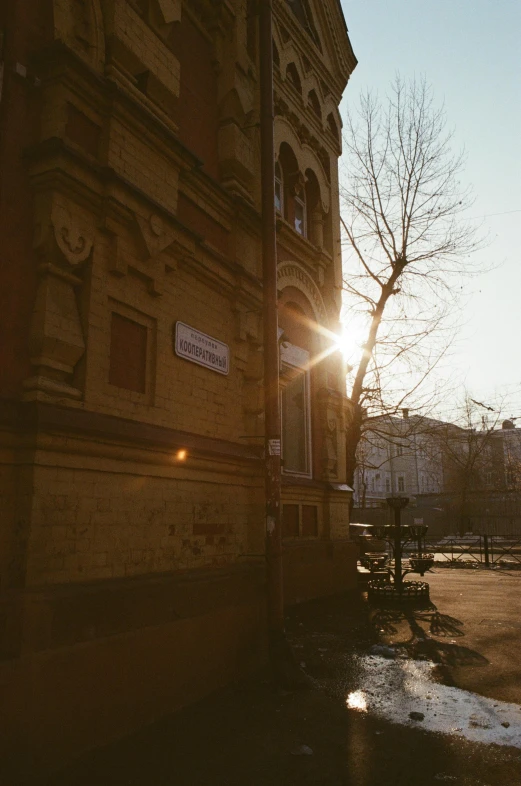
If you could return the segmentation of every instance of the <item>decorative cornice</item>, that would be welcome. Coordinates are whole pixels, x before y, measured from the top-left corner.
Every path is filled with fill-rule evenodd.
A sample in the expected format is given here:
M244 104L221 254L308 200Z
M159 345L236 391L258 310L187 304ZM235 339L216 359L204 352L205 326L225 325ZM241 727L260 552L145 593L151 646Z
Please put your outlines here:
M95 437L101 436L105 439L136 444L174 451L181 448L186 449L191 455L215 457L259 463L262 453L262 448L252 445L244 445L229 441L171 429L164 427L70 407L62 407L41 402L19 403L8 402L0 402L0 422L21 433L56 432L65 434L74 433Z

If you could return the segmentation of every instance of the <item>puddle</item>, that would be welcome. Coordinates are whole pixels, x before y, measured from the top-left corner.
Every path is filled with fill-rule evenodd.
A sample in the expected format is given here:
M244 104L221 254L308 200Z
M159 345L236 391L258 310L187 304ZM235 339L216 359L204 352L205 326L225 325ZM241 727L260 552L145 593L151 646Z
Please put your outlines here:
M417 727L429 731L459 736L473 742L511 746L521 748L521 709L519 705L494 700L460 689L442 685L434 681L432 672L436 665L429 661L391 660L377 656L366 656L357 659L360 672L360 683L364 687L349 694L346 700L346 706L351 709L370 713L397 724ZM423 714L423 721L411 720L410 713Z

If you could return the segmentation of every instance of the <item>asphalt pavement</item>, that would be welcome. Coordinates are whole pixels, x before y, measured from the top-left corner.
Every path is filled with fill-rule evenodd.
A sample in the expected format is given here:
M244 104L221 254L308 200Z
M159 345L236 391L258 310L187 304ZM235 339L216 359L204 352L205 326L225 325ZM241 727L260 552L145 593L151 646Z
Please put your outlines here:
M372 608L365 595L351 594L302 604L288 611L287 632L297 660L310 683L306 689L290 691L274 687L267 672L219 692L123 740L85 756L45 781L46 786L357 786L519 786L521 781L521 571L436 568L425 576L430 585L431 606L419 609Z

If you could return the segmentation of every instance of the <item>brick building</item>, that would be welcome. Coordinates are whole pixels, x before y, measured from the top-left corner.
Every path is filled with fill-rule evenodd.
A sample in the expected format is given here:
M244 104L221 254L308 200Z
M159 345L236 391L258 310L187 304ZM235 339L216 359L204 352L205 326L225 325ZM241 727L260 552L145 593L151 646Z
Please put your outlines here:
M2 503L0 684L5 708L0 726L3 744L17 756L28 750L43 766L127 732L255 667L265 656L263 436L258 43L255 3L245 0L11 0L0 9L3 79L0 107L0 285L0 483ZM333 350L341 297L337 160L341 150L339 101L355 62L338 0L274 0L276 191L280 308L284 478L285 589L287 602L345 589L354 581L352 544L348 540L348 489L345 485L345 418L349 415L341 356Z

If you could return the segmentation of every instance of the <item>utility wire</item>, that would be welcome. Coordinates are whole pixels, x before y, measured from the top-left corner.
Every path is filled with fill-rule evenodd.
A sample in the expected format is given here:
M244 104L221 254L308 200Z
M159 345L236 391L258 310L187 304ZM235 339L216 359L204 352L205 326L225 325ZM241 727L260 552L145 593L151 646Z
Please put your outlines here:
M521 209L514 209L516 210L505 211L492 214L486 214L478 216L470 217L469 220L473 220L478 219L499 216L521 212Z

